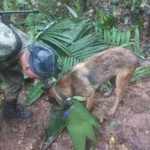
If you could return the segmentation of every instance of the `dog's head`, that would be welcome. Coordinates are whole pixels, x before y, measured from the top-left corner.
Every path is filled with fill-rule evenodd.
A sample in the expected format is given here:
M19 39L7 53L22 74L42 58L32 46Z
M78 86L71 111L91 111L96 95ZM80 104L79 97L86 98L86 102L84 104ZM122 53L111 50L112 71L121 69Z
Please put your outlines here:
M58 106L63 107L67 105L67 97L64 95L63 94L61 91L61 89L55 84L57 83L53 84L54 85L50 88L48 94L50 104L51 103Z

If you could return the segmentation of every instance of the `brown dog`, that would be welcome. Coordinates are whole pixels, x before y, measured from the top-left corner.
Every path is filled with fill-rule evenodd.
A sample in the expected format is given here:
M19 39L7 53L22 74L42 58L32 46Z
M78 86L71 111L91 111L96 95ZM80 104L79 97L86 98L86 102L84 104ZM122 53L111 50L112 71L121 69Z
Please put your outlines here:
M120 100L123 94L123 92L125 88L128 84L128 82L132 77L137 67L150 67L150 60L144 59L136 55L132 52L123 48L119 47L115 47L117 48L111 48L102 52L101 52L74 66L72 70L65 75L56 83L50 88L49 93L49 99L52 103L56 103L60 106L64 106L67 102L67 98L71 98L73 96L83 96L87 98L86 107L90 110L92 107L94 103L94 99L93 98L97 89L104 83L109 80L111 83L116 85L116 99L115 103L112 108L108 114L112 116L115 112L118 106Z

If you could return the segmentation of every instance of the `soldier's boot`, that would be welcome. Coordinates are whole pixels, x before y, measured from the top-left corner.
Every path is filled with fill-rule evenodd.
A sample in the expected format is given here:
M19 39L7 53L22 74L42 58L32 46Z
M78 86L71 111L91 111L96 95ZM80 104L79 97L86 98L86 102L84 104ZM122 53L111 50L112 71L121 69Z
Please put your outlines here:
M11 102L5 102L4 107L4 109L3 114L4 118L11 119L11 118L22 119L27 119L31 117L32 115L32 113L28 110L24 108L18 107L17 106L17 100L15 100Z

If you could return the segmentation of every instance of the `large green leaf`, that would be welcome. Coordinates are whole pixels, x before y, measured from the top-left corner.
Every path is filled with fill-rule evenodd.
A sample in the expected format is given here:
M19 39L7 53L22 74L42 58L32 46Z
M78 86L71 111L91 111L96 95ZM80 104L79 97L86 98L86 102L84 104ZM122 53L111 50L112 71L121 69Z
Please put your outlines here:
M28 107L29 106L33 103L38 99L39 99L43 92L42 88L43 86L44 85L40 82L37 82L37 84L31 88L31 89L26 99L25 103Z
M64 108L56 107L58 106L54 106L52 107L51 116L50 123L47 130L47 135L46 148L45 148L46 150L48 146L49 147L58 135L65 129L67 120L67 117L64 116L63 113L65 110Z
M72 140L75 150L85 150L86 146L86 142L87 138L92 139L90 140L96 141L95 132L94 133L94 128L98 128L98 124L97 123L90 113L80 102L73 100L72 103L73 101L72 109L70 111L67 127L67 128L72 139Z
M69 116L69 122L67 126L67 128L71 137L73 145L75 149L76 150L85 150L85 146L86 138L83 128L84 125L85 127L85 121L79 118L73 111L72 109Z
M69 105L64 108L62 108L54 106L52 107L50 123L48 128L47 131L47 136L46 149L50 146L57 136L65 129L66 125L70 135L71 136L74 147L77 150L85 150L85 146L87 138L91 139L92 141L96 141L95 131L94 128L98 128L98 124L97 123L88 110L79 102L75 100L71 100L69 104Z
M98 124L91 114L84 106L84 105L79 102L75 100L73 100L73 106L74 110L73 108L74 113L76 113L77 114L79 118L81 118L87 122L91 125L95 127L96 128L100 127L98 125Z

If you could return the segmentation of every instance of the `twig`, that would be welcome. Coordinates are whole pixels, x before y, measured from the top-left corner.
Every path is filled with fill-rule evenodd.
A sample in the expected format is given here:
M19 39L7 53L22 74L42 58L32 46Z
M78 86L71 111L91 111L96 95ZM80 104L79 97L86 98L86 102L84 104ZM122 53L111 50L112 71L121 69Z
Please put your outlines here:
M40 148L40 150L43 150L44 142L45 144L46 134L44 133L42 141Z

